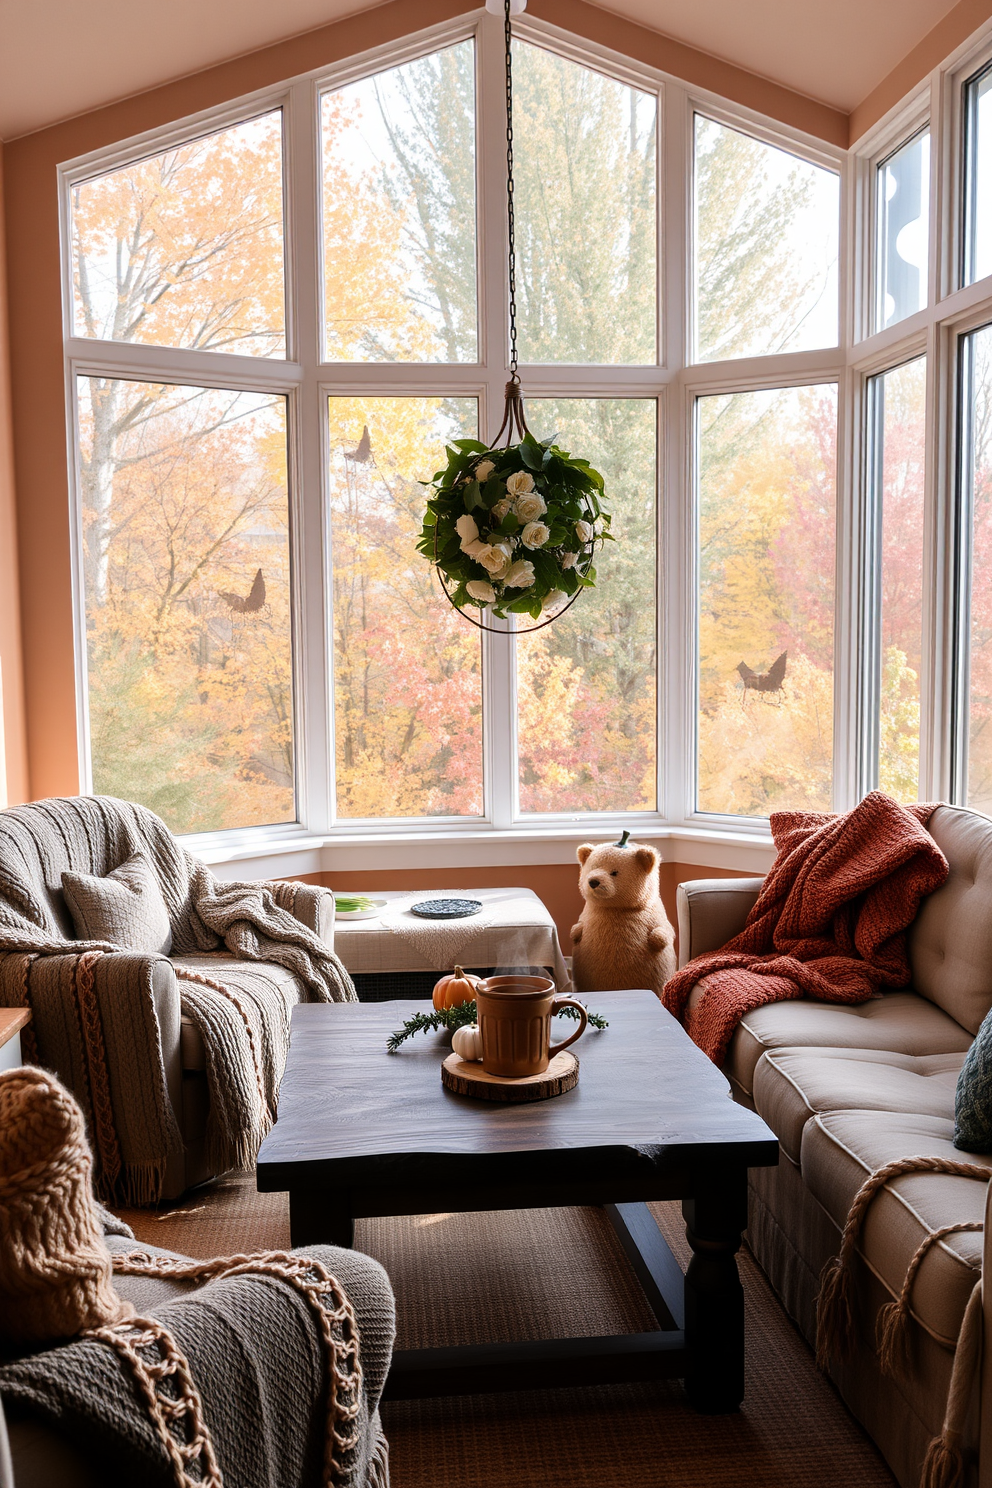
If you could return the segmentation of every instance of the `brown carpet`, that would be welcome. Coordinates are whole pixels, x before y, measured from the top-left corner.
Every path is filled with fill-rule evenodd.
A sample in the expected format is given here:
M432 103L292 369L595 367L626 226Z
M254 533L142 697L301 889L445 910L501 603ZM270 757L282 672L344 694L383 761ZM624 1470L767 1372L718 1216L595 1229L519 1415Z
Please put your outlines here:
M817 1373L809 1348L779 1307L758 1267L744 1251L741 1258L748 1328L747 1394L741 1413L727 1417L699 1417L684 1404L680 1385L671 1382L391 1403L383 1411L391 1451L393 1488L653 1488L894 1488L895 1480L826 1379ZM611 1229L598 1210L543 1210L481 1215L438 1215L358 1222L356 1243L385 1264L397 1295L400 1346L643 1330L654 1324ZM228 1177L164 1211L126 1211L139 1238L199 1256L288 1246L286 1196L256 1194L251 1178ZM678 1204L659 1204L653 1209L677 1255L686 1256Z

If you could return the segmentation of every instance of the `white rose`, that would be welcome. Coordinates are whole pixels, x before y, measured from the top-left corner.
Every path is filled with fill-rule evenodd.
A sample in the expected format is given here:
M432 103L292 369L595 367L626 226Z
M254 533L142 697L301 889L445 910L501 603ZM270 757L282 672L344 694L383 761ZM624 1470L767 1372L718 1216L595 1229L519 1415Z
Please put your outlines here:
M512 473L507 479L507 489L511 496L518 496L534 491L534 478L529 472L521 471Z
M504 587L508 588L517 587L523 589L530 587L534 584L535 580L534 566L529 560L516 560L503 577Z
M567 551L561 554L561 566L562 570L568 570L575 566L579 555L575 552Z
M520 535L522 543L527 549L534 549L542 547L547 541L550 535L550 530L544 523L533 521L526 525Z
M494 462L488 460L484 460L475 468L474 477L477 481L482 482L488 479L493 472L495 467Z
M473 517L467 513L460 516L455 523L455 529L460 539L460 544L462 551L467 551L470 544L477 541L479 537L478 527Z
M591 541L594 535L594 530L591 524L583 520L579 520L575 525L575 533L580 543L585 544Z
M490 545L483 545L482 550L472 556L482 565L492 577L498 579L504 577L510 563L511 551L508 545L503 543L497 543Z
M529 492L518 496L514 503L514 512L521 522L527 523L535 520L547 511L546 503L538 492Z
M547 594L542 602L542 612L546 612L556 608L568 598L563 591L553 590Z
M466 585L466 590L469 596L485 604L492 603L496 597L494 589L488 582L481 580L471 580Z
M499 525L509 512L512 504L508 497L504 497L497 501L492 509L491 516L495 525Z
M479 538L462 546L462 550L468 556L478 561L478 554L483 551L488 549L488 544L484 543Z

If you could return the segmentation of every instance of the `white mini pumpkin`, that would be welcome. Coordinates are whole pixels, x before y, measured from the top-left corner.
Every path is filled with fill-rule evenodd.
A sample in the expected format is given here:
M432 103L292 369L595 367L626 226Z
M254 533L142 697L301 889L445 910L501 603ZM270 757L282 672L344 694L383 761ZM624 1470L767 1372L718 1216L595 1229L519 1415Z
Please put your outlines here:
M478 1026L473 1024L458 1028L454 1033L452 1039L452 1049L461 1059L468 1062L482 1060L482 1037Z

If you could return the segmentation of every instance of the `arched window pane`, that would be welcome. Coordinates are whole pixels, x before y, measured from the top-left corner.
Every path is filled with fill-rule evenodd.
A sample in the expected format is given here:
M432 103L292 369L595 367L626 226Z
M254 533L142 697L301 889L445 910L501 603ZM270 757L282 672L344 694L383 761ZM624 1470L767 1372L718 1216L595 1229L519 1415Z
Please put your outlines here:
M264 357L286 356L283 257L282 114L277 110L73 186L71 195L73 258L74 331L77 336Z
M695 361L709 361L806 350L838 344L838 286L839 178L835 173L699 114L695 115Z
M517 317L521 363L653 363L657 356L656 264L657 260L656 197L657 98L529 43L516 41L513 48Z
M326 360L473 362L478 359L476 267L474 43L467 41L324 95L321 103Z

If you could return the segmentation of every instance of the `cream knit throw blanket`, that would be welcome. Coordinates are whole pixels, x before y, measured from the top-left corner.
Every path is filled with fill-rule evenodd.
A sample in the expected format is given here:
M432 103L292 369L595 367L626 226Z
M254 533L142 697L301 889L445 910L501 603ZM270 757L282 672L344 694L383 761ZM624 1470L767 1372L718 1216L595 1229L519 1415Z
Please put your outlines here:
M144 1205L158 1199L169 1159L182 1153L182 1142L167 1091L152 987L159 957L98 942L72 940L61 904L61 873L67 869L104 876L138 850L152 863L170 915L174 956L222 950L246 962L275 962L294 974L309 1001L355 1000L352 982L335 954L291 912L297 894L316 892L304 884L222 883L180 847L164 824L146 808L105 797L58 798L0 811L0 1006L31 1005L36 1043L26 1042L26 1054L58 1072L82 1105L98 1160L97 1186L101 1196ZM273 1116L272 1099L282 1069L273 1069L270 1048L236 991L204 972L178 970L183 1014L198 1028L206 1053L211 1106L207 1156L219 1171L250 1165ZM286 1022L285 1004L273 988L269 1017Z

